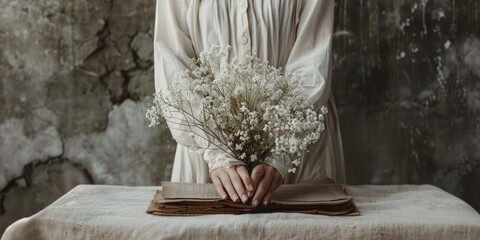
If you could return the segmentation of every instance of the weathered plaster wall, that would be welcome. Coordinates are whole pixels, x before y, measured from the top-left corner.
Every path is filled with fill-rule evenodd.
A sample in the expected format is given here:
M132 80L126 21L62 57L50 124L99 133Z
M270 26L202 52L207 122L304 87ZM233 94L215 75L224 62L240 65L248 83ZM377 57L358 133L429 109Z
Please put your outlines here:
M50 0L42 1L24 0L20 1L0 0L0 225L0 233L16 219L35 213L78 184L85 183L139 185L157 185L161 180L169 178L175 146L166 128L150 129L144 116L149 96L154 92L152 52L152 42L154 15L154 0L123 1L101 0L82 0L70 1Z
M79 183L142 185L157 185L161 179L169 179L175 146L166 128L151 129L144 118L145 104L153 90L152 43L155 0L120 1L116 0L85 0L71 1L49 0L0 0L0 233L14 220L35 213ZM395 0L391 1L369 0L336 0L336 24L334 42L334 91L339 108L349 183L428 183L437 185L467 201L480 210L480 106L480 2L473 0Z

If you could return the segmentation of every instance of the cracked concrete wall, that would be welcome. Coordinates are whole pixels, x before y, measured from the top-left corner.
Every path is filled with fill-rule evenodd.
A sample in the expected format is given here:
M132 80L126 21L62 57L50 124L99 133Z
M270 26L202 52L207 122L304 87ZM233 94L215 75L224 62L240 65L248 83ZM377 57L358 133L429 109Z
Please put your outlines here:
M144 117L149 96L154 92L152 46L154 15L153 0L124 1L98 0L62 1L58 0L38 1L16 1L0 0L0 107L2 111L0 115L0 233L15 220L35 213L78 184L86 183L134 185L158 185L161 180L169 179L175 145L166 128L148 128L148 122Z
M148 128L144 118L145 106L154 90L153 81L152 42L155 0L120 1L116 0L40 1L24 0L16 1L0 0L0 143L0 233L16 219L33 214L78 184L87 183L135 185L157 185L162 179L169 179L175 144L166 128ZM365 183L384 184L397 183L434 184L462 198L480 211L480 152L480 3L475 0L458 1L444 0L395 0L391 1L365 0L358 1L336 0L336 21L334 41L334 92L339 109L349 183Z

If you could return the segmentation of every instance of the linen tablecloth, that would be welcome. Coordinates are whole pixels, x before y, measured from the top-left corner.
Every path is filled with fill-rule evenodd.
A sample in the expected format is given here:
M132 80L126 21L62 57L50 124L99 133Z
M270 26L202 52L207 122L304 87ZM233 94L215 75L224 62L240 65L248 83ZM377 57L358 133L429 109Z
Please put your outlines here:
M471 207L461 200L431 185L388 185L382 186L374 185L346 186L347 193L353 196L361 215L357 217L332 217L317 215L278 213L268 214L226 215L218 215L187 217L165 217L149 215L144 212L158 187L136 187L93 185L79 185L45 209L30 217L19 220L10 226L2 236L2 240L21 239L191 239L321 239L350 239L354 238L371 239L480 239L480 215Z

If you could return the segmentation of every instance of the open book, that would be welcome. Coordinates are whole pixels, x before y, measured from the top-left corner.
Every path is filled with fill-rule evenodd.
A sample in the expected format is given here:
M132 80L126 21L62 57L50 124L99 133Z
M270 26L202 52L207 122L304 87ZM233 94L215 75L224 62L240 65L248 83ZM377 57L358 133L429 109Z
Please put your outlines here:
M272 197L271 203L266 206L261 205L254 207L249 204L237 203L230 200L224 200L219 197L213 184L200 184L164 182L162 184L162 190L158 190L148 208L147 213L158 215L177 216L185 216L211 214L235 214L256 213L279 212L288 212L318 214L334 216L356 216L360 215L353 202L353 198L345 193L343 186L332 184L310 183L295 184L283 185L276 191Z

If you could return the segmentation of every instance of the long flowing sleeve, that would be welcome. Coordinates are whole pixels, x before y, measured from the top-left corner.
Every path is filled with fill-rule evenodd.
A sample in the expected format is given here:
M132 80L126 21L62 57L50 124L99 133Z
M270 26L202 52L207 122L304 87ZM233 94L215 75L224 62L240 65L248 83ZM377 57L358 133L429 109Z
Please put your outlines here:
M331 66L331 46L334 16L334 0L306 0L301 9L299 21L297 29L297 35L296 40L288 59L286 66L286 71L300 73L305 79L304 85L306 92L308 101L313 104L319 103L320 105L326 105L331 93L331 76L330 72Z
M155 80L155 88L156 92L168 91L172 85L172 82L179 77L181 73L189 67L189 59L197 57L189 32L187 20L187 14L189 6L189 1L185 0L157 0L154 37L154 58ZM234 165L243 164L243 162L236 160L232 158L222 150L215 148L202 138L194 137L190 134L194 130L197 134L202 134L201 130L193 127L186 126L188 121L182 114L174 111L166 116L168 125L173 137L179 144L189 147L195 147L199 146L206 149L204 156L210 170L223 166L226 167ZM198 113L201 107L194 102L190 102L192 109Z
M331 46L334 16L334 0L306 0L301 7L297 26L296 39L285 68L289 72L293 72L298 73L304 77L304 86L306 93L307 100L317 108L326 105L331 93ZM286 164L286 160L278 159L271 163L284 177L289 168Z
M173 81L179 77L180 73L187 69L189 65L188 63L189 59L197 57L190 37L186 20L186 15L188 7L187 1L181 0L176 1L164 0L156 0L156 11L154 37L153 41L154 53L154 65L155 87L156 92L164 92L169 90ZM171 131L173 138L180 144L187 146L193 146L194 142L183 122L180 115L174 116L167 116L167 123Z
M185 0L172 1L166 0L156 0L156 11L154 37L153 41L154 53L155 81L155 88L157 92L169 89L174 79L177 78L180 72L188 68L188 60L197 56L193 46L189 33L186 21L186 15L188 4Z

